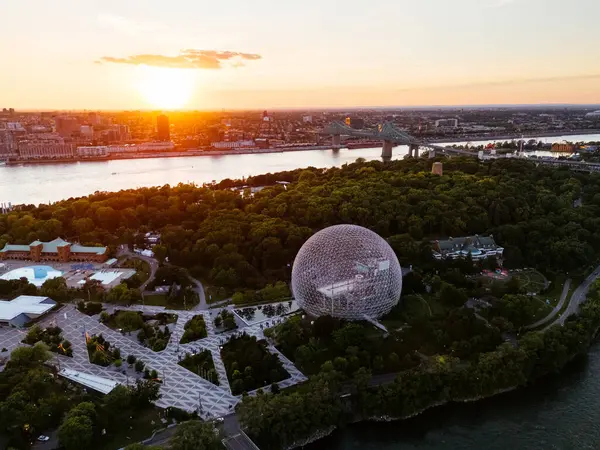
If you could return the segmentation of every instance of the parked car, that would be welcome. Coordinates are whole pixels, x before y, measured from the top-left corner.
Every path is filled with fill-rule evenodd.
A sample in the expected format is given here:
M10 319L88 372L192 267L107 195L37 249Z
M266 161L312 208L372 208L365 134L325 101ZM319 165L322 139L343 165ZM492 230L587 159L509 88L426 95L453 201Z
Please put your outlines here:
M49 437L44 435L40 435L37 439L38 441L45 442L49 440L50 439Z

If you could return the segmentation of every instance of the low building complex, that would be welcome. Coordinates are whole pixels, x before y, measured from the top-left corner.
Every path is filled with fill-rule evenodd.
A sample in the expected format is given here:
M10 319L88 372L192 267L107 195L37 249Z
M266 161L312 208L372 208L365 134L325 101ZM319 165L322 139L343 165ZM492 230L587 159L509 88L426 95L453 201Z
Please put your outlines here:
M0 260L7 259L29 260L37 262L44 261L69 262L72 261L86 261L102 263L108 259L108 251L107 247L89 247L70 243L60 238L47 242L35 241L28 245L16 245L6 244L4 248L0 251Z
M473 260L481 260L490 257L502 258L503 254L504 248L497 245L494 240L492 235L486 237L477 235L468 237L454 238L451 237L447 240L437 240L432 242L433 257L438 260L447 259L466 258L469 254Z
M7 325L18 328L23 327L32 320L36 319L50 311L56 304L56 302L47 297L37 296L30 296L22 295L10 301L0 301L0 325Z

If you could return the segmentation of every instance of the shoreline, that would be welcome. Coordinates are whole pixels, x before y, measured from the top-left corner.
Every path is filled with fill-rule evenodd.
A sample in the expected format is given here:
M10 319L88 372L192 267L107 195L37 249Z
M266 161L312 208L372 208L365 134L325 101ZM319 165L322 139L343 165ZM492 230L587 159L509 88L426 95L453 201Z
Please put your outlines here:
M322 150L335 150L347 149L351 151L356 149L373 148L372 144L351 148L346 147L334 148L329 144L325 145L315 145L310 146L286 147L279 147L260 149L256 148L221 150L205 150L191 149L187 151L177 151L150 153L133 155L129 154L120 154L103 157L29 160L6 160L5 166L12 166L46 164L70 164L90 162L108 162L114 160L128 160L162 158L196 157L201 156L218 156L264 154ZM600 129L596 130L574 130L567 132L555 132L539 133L517 134L513 133L494 136L484 136L486 135L442 138L435 138L427 141L433 144L452 144L458 142L528 139L550 137L600 134Z

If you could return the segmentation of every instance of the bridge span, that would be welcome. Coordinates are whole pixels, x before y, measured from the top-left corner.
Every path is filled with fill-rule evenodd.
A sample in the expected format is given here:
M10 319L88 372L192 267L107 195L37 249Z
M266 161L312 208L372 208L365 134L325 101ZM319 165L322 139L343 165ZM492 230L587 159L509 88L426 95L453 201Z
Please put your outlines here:
M419 157L419 150L426 147L429 151L429 157L432 158L439 152L447 154L454 154L472 156L478 156L472 152L428 143L418 139L408 134L399 128L393 122L387 122L378 125L377 129L373 130L369 129L355 129L340 121L333 121L318 134L325 136L332 136L332 142L333 148L341 148L341 136L363 137L382 141L382 159L391 159L392 155L392 150L395 145L407 145L409 148L409 157Z

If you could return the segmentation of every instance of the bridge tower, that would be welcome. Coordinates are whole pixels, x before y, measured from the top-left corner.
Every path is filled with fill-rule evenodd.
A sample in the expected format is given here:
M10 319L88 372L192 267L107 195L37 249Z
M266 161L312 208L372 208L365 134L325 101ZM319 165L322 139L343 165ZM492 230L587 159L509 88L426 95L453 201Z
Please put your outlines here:
M382 154L382 158L385 160L390 160L392 157L392 153L393 145L392 141L386 140L383 141Z
M432 159L436 157L436 150L433 148L432 147L429 151L428 155L429 159Z
M413 158L412 157L418 158L419 156L419 145L415 144L410 144L409 147L409 155L408 153L409 158Z
M341 135L339 134L336 134L332 135L332 144L333 148L340 148L341 146Z

